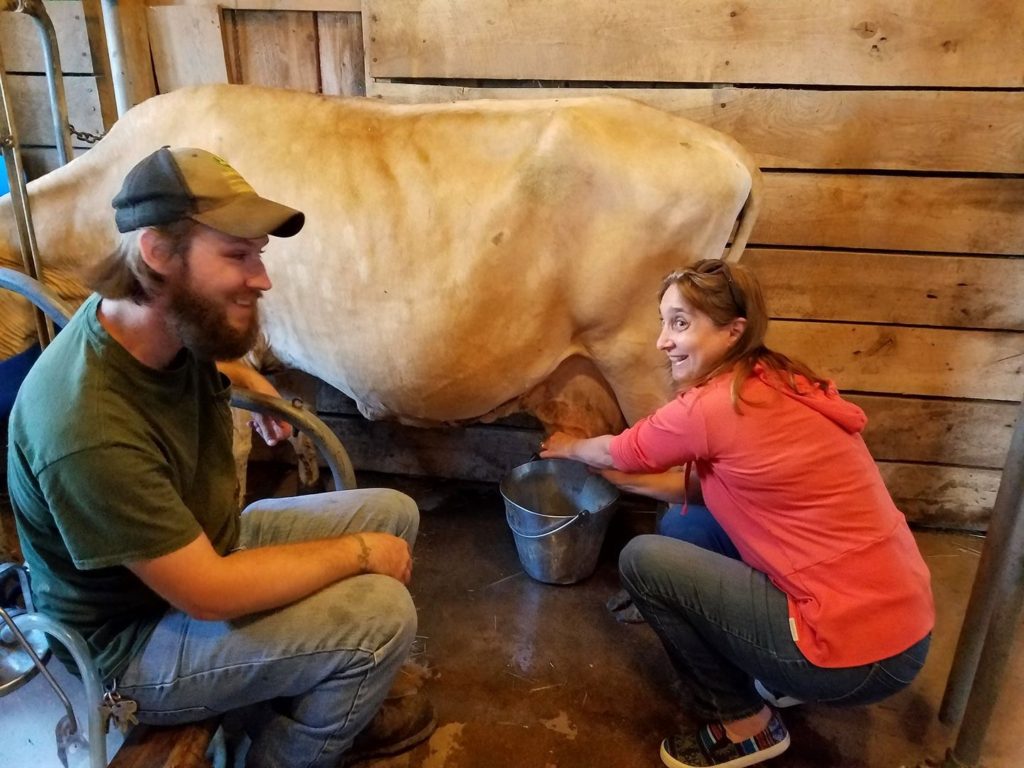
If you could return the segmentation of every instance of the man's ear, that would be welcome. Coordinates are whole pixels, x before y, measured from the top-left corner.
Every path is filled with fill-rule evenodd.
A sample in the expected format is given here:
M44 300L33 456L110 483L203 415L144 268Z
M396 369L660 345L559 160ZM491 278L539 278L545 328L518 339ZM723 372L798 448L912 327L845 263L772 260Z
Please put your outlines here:
M139 248L143 260L153 271L162 276L166 276L177 270L180 262L169 249L165 238L152 228L146 228L140 233L139 242Z

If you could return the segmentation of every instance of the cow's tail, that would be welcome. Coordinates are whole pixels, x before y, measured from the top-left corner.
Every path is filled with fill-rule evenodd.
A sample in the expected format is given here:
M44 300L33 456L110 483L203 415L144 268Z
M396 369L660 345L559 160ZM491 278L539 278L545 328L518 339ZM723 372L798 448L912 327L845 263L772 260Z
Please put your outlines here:
M760 212L762 198L763 180L761 172L757 166L750 163L748 167L750 171L751 185L747 198L740 212L734 237L724 256L726 262L734 263L739 261L743 253Z

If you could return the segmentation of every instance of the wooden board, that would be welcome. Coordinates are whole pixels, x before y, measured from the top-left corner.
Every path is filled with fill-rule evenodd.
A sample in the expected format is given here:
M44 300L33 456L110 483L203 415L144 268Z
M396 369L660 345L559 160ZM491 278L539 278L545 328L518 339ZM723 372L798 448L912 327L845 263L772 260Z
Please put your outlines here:
M315 93L319 91L319 64L316 43L317 36L314 15L306 12L244 11L227 11L226 16L227 24L228 58L232 82L289 88Z
M844 391L981 399L1021 402L1024 365L1024 335L1010 332L971 331L878 325L775 320L769 327L767 342L769 346L808 363L821 374L833 378Z
M745 146L762 168L792 168L1023 173L1024 165L1024 92L871 90L851 91L721 87L609 88L494 88L400 83L378 80L368 83L368 93L394 103L408 103L487 99L567 98L609 94L635 99L726 132Z
M197 6L163 6L148 8L148 24L155 76L159 92L164 93L181 87L209 83L224 83L228 81L221 27L220 13L216 8Z
M320 417L339 437L357 470L487 481L498 481L512 468L527 461L537 450L543 433L538 429L512 428L493 426L485 426L450 429L429 429L405 426L391 422L370 422L359 416L339 416L321 413Z
M109 764L109 768L207 768L212 764L206 756L206 751L219 725L219 718L212 718L201 722L161 727L143 724L133 727Z
M896 504L912 523L925 526L971 530L984 530L987 526L1001 478L1001 472L953 467L880 462L879 469Z
M1017 0L862 0L856 3L822 3L815 0L703 0L681 3L676 0L648 0L641 4L583 0L567 2L485 0L454 4L449 0L365 0L371 44L369 52L372 77L529 79L587 81L623 81L961 87L1021 87L1024 83L1024 47L1020 43L1024 20L1024 5Z
M843 395L864 409L869 419L864 434L865 442L876 460L960 465L966 467L1002 470L1019 408L1019 404L961 400L937 400L868 395Z
M118 7L122 32L122 38L127 95L130 105L134 106L157 93L150 49L147 6L144 0L119 0Z
M1004 465L1019 407L1016 403L849 394L844 392L844 397L864 409L869 421L864 434L866 445L877 460L945 464L1000 470ZM522 442L528 447L531 440L538 443L542 428L539 421L524 412L500 419L492 426L480 424L472 428L485 431L493 430L494 439L500 441ZM303 401L314 404L320 416L362 419L353 400L320 381L316 396L305 395Z
M362 9L361 0L146 0L147 4L151 6L182 5L221 8L227 10L299 11L314 12L318 11L360 13Z
M772 245L1019 255L1024 253L1024 178L952 178L773 172L765 174L764 205L751 239L752 244Z
M44 6L54 28L62 71L66 73L93 74L93 66L82 3L78 0L44 0ZM3 55L3 62L7 72L22 72L45 73L43 50L39 37L37 21L23 12L0 13L0 49Z
M741 262L755 271L761 283L772 317L787 319L805 319L1024 331L1024 259L843 251L789 250L753 247L745 250Z
M422 429L385 422L369 422L360 417L321 414L321 418L336 433L348 452L356 470L494 482L498 482L513 468L529 460L536 451L542 435L541 430L482 425L455 429ZM902 462L878 462L882 475L897 504L912 522L924 525L979 530L985 526L993 504L1001 475L1000 471Z
M92 64L98 92L101 116L105 130L109 130L118 117L116 98L114 91L114 67L120 68L120 62L113 62L110 55L103 15L101 0L83 0L82 5Z
M366 94L363 35L360 13L316 13L318 31L321 83L321 91L325 94L344 96L361 96Z
M44 77L36 75L9 75L7 79L10 89L9 97L16 106L14 114L19 140L22 145L56 146L57 139L53 123L47 83ZM77 130L98 134L104 132L95 77L64 77L65 94L69 121ZM88 147L88 143L72 137L73 146Z

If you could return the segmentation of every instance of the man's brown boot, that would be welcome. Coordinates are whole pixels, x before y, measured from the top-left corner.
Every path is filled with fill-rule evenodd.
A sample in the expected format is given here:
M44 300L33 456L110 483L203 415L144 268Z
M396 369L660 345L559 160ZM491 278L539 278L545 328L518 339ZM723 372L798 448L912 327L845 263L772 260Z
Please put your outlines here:
M365 729L355 738L352 748L346 757L346 765L374 758L394 755L412 748L430 737L436 727L436 716L432 705L424 692L386 699L380 709Z

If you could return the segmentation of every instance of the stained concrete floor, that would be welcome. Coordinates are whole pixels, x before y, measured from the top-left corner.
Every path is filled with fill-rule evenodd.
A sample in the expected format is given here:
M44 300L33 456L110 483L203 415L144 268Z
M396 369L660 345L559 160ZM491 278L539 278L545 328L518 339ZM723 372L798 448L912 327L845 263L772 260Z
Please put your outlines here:
M657 746L665 735L692 722L675 702L672 671L657 640L646 625L617 623L604 603L619 588L614 559L628 537L653 528L654 516L634 502L613 520L595 575L574 586L551 586L532 581L522 571L496 485L360 475L360 484L398 486L416 498L423 510L412 588L419 611L418 660L430 670L425 686L438 711L439 728L430 741L399 757L363 764L369 768L646 768L660 765ZM931 569L938 610L938 622L929 659L921 675L909 689L878 705L853 710L804 705L784 712L792 736L790 751L768 764L782 768L918 768L940 765L946 748L954 742L957 731L938 722L937 713L983 539L960 533L917 531L917 539ZM52 730L62 710L39 678L0 704L0 766L4 768L57 767ZM983 765L989 768L1024 767L1024 744L1019 737L1024 696L1024 653L1014 653L985 746ZM1024 635L1018 634L1017 647L1024 651Z

